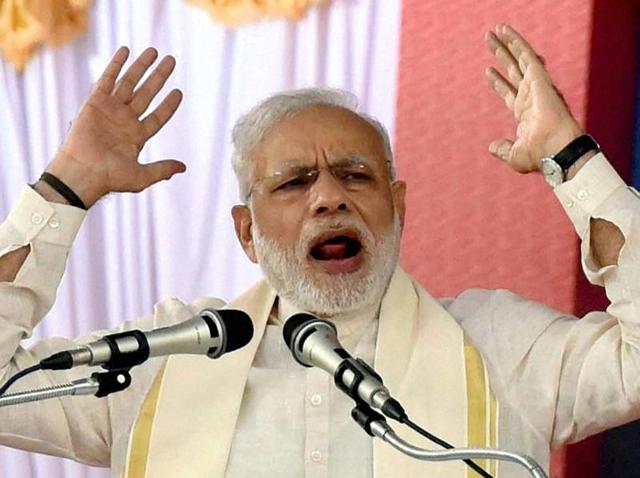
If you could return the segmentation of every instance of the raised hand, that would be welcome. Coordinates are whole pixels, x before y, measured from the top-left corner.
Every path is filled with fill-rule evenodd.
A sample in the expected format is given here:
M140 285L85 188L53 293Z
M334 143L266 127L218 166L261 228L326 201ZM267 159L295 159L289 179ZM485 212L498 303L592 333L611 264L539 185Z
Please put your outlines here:
M516 137L512 139L503 138L492 141L488 149L493 155L505 161L518 172L526 172L539 170L542 157L556 154L575 138L584 132L571 114L567 105L555 87L545 68L543 61L523 37L511 27L504 25L498 25L493 32L487 32L485 39L488 47L498 60L506 72L506 77L491 66L485 71L492 87L504 101L507 107L512 111L517 124Z
M145 115L151 102L159 92L175 68L175 60L170 56L165 56L142 84L138 85L144 75L157 58L158 52L152 48L145 50L131 65L118 81L118 77L129 54L127 47L121 47L114 55L75 119L62 146L46 170L60 179L76 193L88 207L108 192L138 192L161 180L171 178L174 174L186 171L186 167L182 162L168 159L142 165L137 160L145 143L163 127L176 111L182 99L182 93L176 89L171 91L153 111Z

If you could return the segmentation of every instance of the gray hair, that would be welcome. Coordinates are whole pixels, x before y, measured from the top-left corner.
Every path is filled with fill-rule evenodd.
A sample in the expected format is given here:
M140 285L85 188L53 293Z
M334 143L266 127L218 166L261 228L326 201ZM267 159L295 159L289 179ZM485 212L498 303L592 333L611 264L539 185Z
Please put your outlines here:
M250 155L252 150L264 137L269 130L279 122L291 116L298 111L315 106L332 106L344 108L356 114L374 128L378 133L383 142L391 179L395 179L395 169L393 163L393 156L390 139L387 130L379 121L372 117L357 111L357 99L355 95L349 92L337 89L321 88L307 88L282 92L274 95L264 100L238 119L233 128L232 139L234 150L231 157L232 165L238 181L241 201L246 204L248 199L252 167Z

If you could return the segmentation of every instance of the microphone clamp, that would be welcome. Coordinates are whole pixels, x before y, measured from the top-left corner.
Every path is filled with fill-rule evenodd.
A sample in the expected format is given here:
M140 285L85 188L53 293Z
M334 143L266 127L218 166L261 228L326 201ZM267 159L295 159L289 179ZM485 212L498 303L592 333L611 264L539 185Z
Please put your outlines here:
M104 355L109 358L100 364L105 370L118 370L127 369L140 364L147 360L150 354L149 343L144 333L139 330L132 330L104 336L101 340L102 347L97 349L85 346L72 350L59 352L41 360L40 364L44 370L56 370L71 369L74 365L83 363L92 364L98 356ZM122 347L122 343L130 342L136 345L127 349Z
M371 382L364 381L367 374L371 375L383 385L383 379L376 371L363 360L359 358L350 357L343 360L337 368L334 374L334 381L336 386L355 401L357 406L361 404L368 406L368 403L362 398L360 394L368 396L372 405L380 410L388 417L398 421L402 422L407 418L407 414L399 402L393 398L385 387L372 386Z

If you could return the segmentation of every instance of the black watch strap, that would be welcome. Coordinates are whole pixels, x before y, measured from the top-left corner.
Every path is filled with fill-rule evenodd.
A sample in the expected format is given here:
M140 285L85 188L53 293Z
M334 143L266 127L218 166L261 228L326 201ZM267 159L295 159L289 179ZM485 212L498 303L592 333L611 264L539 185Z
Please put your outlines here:
M596 152L600 151L600 147L590 134L584 134L573 140L564 148L560 152L553 156L553 159L562 169L565 174L571 166L587 152L595 150Z

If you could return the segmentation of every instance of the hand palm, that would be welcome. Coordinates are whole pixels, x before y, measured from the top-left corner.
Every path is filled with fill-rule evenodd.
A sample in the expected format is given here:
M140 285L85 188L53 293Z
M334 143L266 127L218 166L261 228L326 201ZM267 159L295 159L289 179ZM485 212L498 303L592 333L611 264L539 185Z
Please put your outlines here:
M520 172L539 170L539 163L542 157L557 153L570 141L581 134L581 129L572 116L564 100L553 84L541 60L528 43L513 30L507 27L498 27L497 34L491 33L487 35L488 46L507 71L508 79L491 67L486 71L493 87L512 111L517 124L516 137L513 141L505 138L498 139L492 142L489 149L496 156L508 162L511 167Z
M47 171L58 176L89 205L108 192L117 191L138 192L163 179L168 179L175 174L186 169L183 163L173 160L165 160L142 165L138 161L139 154L146 142L159 131L175 112L182 98L180 90L172 90L158 106L142 119L151 102L168 79L175 65L173 58L165 57L142 84L138 84L157 56L155 49L148 49L143 52L116 83L117 78L128 55L127 48L121 48L116 53L98 81L95 88L83 105L54 161L48 166Z
M83 155L83 161L90 165L97 175L104 177L109 186L109 191L128 190L135 186L137 177L142 173L143 167L138 162L138 156L146 140L144 129L137 116L130 106L121 102L114 97L99 91L95 91L84 104L76 120L72 125L67 139L62 148L66 151L86 151Z

